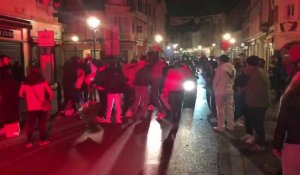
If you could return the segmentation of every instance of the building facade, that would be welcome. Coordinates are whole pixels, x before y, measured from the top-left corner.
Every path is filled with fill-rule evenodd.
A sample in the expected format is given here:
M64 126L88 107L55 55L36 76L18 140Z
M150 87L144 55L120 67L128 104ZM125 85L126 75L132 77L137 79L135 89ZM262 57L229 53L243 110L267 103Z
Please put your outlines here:
M2 0L0 3L0 53L7 55L12 59L13 63L17 62L21 63L25 70L31 61L39 62L41 66L44 75L47 80L52 83L56 81L58 75L56 70L60 65L60 61L61 57L60 52L62 42L61 41L62 26L53 15L55 11L52 5L52 1L48 0ZM38 42L38 31L54 31L54 43L52 47L39 47Z
M106 31L114 27L118 28L119 51L118 55L129 60L141 54L145 54L149 47L153 45L154 41L154 34L161 34L165 39L165 25L166 5L164 0L156 0L152 1L146 0L89 0L89 2L81 0L82 1L67 0L67 7L68 17L63 21L66 25L64 36L65 43L64 48L65 57L66 59L75 54L78 56L85 57L87 53L90 53L92 49L93 39L93 32L88 27L85 20L90 16L95 16L101 20L101 25L100 25L96 35L96 59L105 56L105 43L108 37L107 36ZM77 35L80 40L76 43L72 42L70 39L73 35ZM93 4L93 7L87 7L87 4Z

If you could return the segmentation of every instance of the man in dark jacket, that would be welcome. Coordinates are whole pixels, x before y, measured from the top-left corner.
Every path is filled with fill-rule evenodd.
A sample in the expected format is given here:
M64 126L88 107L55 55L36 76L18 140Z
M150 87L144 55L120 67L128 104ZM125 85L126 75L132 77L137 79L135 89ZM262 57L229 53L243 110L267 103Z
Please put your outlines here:
M277 156L282 158L282 169L284 175L295 175L299 174L300 170L300 119L299 115L300 111L299 105L300 97L300 71L295 76L285 92L282 97L278 116L277 123L274 135L273 146L273 153Z
M139 60L138 65L138 67L140 67L136 74L136 76L134 82L135 96L135 100L133 105L126 113L127 115L125 116L130 117L136 115L138 108L140 104L143 104L142 111L141 109L140 116L144 118L147 111L147 109L149 102L149 89L148 87L150 83L150 77L151 67L148 65L147 64L145 60Z

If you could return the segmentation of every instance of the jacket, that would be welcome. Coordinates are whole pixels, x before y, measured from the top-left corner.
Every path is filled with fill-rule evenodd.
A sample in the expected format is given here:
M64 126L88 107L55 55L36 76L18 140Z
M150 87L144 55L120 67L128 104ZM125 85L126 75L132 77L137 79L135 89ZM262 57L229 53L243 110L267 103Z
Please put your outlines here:
M138 70L135 77L134 84L136 86L148 86L150 83L150 73L151 69L150 66L146 65L145 66Z
M213 81L213 88L216 95L233 94L233 88L236 71L234 67L231 63L223 63L217 68Z
M260 68L256 68L248 72L248 79L247 84L245 88L245 96L247 107L254 108L264 108L269 106L269 102L270 98L269 97L269 81L268 77L266 73L263 69Z
M300 119L299 115L300 111L299 105L300 99L300 72L296 74L296 75L292 80L291 84L288 87L286 91L282 96L278 115L277 122L274 134L273 143L273 148L277 149L280 152L283 146L283 143L296 144L300 145Z
M104 78L105 76L104 88L106 92L110 94L119 93L123 93L125 89L126 81L126 80L123 74L122 70L120 70L117 68L107 68L105 71Z
M42 104L45 99L46 101L46 96L45 94L46 92L49 97L50 102L53 98L53 93L51 88L47 82L48 81L43 81L33 85L22 83L19 92L19 96L23 98L24 97L25 97L27 105L27 110L30 111L37 111L42 110Z

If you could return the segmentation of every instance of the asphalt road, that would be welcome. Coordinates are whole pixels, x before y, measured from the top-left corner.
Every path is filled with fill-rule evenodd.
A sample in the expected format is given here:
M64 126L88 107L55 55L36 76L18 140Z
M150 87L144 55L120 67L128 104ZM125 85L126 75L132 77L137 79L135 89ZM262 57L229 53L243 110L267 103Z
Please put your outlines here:
M211 125L207 122L206 117L210 112L206 105L205 92L203 88L203 82L199 81L197 97L195 108L187 106L183 108L180 127L177 133L170 132L172 125L166 120L159 122L155 120L155 113L150 113L148 118L141 121L125 125L114 125L98 124L94 121L97 106L94 106L85 111L85 115L84 119L55 117L51 118L51 125L50 144L46 146L42 147L35 146L29 149L25 148L24 144L26 139L24 133L17 138L8 140L4 139L0 139L0 174L3 175L163 175L167 174L172 175L193 175L246 174L274 174L278 169L278 163L269 152L263 158L268 159L275 164L268 164L274 170L270 173L266 173L265 168L266 163L259 164L255 164L256 159L261 159L261 156L257 156L251 159L251 155L245 156L243 152L239 151L240 145L232 141L234 136L231 134L220 135L213 132Z

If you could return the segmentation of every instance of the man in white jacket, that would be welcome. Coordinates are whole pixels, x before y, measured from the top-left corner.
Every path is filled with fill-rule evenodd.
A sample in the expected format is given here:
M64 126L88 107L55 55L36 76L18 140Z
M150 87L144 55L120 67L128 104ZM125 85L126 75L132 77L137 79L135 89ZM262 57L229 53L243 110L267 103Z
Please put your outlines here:
M230 58L226 55L220 55L219 60L220 64L216 71L215 76L213 82L213 88L215 93L215 97L217 112L218 126L213 129L218 132L223 132L225 128L225 120L226 118L227 126L227 130L233 131L233 124L234 117L233 110L233 88L236 71L234 67L230 62Z

